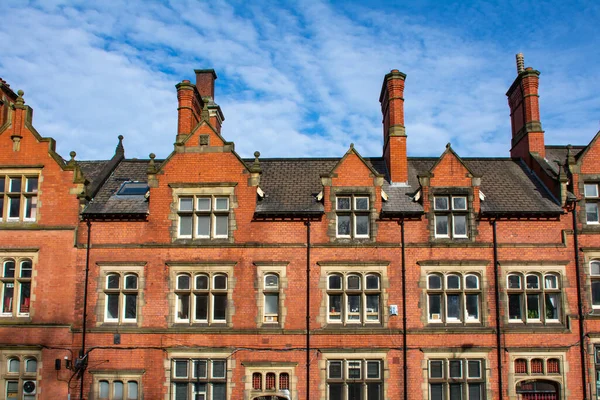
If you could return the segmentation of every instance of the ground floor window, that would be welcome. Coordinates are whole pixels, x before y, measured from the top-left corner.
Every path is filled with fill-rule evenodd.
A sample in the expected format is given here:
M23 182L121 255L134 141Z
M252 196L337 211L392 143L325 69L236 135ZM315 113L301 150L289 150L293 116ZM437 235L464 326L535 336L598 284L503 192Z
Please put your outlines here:
M559 384L555 382L543 380L527 380L517 383L516 392L519 400L559 400Z
M430 400L485 400L485 390L484 359L429 359L428 364L429 396Z
M174 400L227 400L227 391L226 380L227 376L226 359L188 358L174 358L171 362L171 372L172 394L171 398Z
M383 400L383 383L382 360L372 359L331 359L327 361L327 399L332 400Z

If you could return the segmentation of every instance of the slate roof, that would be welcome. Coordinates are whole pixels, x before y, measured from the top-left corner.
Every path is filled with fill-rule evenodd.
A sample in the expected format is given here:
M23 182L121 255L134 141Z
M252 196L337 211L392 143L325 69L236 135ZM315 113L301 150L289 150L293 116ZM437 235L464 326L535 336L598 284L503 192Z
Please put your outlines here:
M83 214L86 216L94 216L148 215L148 201L143 195L129 196L123 196L115 194L124 182L132 181L147 182L147 171L149 160L122 160L117 166L112 173L101 186L97 193L84 210ZM95 176L98 177L98 171L92 167L100 169L99 165L95 165L88 164L86 167L91 171L91 177ZM160 161L155 160L156 167L160 166ZM89 179L88 175L84 175Z
M562 210L557 201L541 182L522 161L508 158L461 158L466 166L475 174L481 177L481 190L486 198L481 203L482 215L501 215L505 214L538 215L560 214ZM321 175L330 173L340 158L306 158L300 159L266 158L259 161L262 172L260 186L266 196L257 202L256 215L268 216L302 214L319 214L324 211L323 202L315 199L322 190ZM127 181L147 182L148 160L121 160L82 213L88 216L148 215L148 200L143 196L121 196L116 194L121 185ZM387 216L421 214L423 210L421 203L412 200L419 188L418 176L429 172L438 158L408 158L409 180L408 185L391 185L384 160L380 157L364 159L367 164L385 177L382 189L388 196L388 200L383 202L382 214ZM81 161L80 165L86 177L92 181L103 178L100 173L108 161ZM254 159L244 159L247 166L253 165ZM154 160L158 167L161 162Z

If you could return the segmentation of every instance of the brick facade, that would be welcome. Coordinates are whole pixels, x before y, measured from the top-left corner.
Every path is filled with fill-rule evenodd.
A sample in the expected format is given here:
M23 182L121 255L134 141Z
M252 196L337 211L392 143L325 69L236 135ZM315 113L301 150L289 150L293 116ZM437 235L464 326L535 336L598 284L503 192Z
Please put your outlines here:
M211 399L535 399L595 399L600 335L599 145L594 137L588 146L545 146L537 97L538 71L523 69L508 92L512 126L511 158L462 158L448 145L438 158L407 158L407 133L404 127L404 74L394 69L384 79L381 96L384 150L381 157L364 157L353 147L335 159L242 159L221 134L222 111L215 101L215 72L197 69L197 84L184 81L177 85L179 118L174 149L167 159L125 160L121 138L111 160L86 161L66 160L54 152L54 140L42 137L34 128L25 98L0 80L0 144L2 299L0 354L1 399L103 398L164 399L204 398Z

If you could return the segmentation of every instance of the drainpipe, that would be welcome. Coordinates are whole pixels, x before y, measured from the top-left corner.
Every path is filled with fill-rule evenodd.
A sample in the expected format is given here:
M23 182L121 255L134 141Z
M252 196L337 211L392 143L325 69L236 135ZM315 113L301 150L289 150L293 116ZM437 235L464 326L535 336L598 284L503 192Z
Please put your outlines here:
M309 219L304 223L307 229L307 240L306 271L306 400L310 400L310 251L311 247L310 230L311 223Z
M583 400L587 400L587 390L586 367L585 344L584 318L582 306L581 293L581 281L579 255L578 235L577 224L577 207L575 203L572 210L572 218L574 242L574 250L575 264L577 279L577 295L579 327L579 345L580 349L581 373L583 396Z
M407 346L407 324L406 301L406 273L405 250L405 233L404 218L399 223L401 227L401 241L402 251L401 255L402 275L401 279L402 285L402 299L403 321L402 336L403 334L403 379L404 399L408 400L408 383Z
M83 308L82 329L82 347L80 351L79 357L80 365L80 394L79 398L83 400L84 382L84 375L87 363L85 356L86 325L87 317L87 297L88 291L89 269L90 252L91 240L91 221L86 219L87 229L87 240L86 263L85 275L84 290Z
M499 271L497 238L496 221L495 219L491 221L493 229L493 255L495 283L495 296L496 318L496 342L497 352L498 376L499 400L503 399L502 367L501 329L500 308L499 280Z

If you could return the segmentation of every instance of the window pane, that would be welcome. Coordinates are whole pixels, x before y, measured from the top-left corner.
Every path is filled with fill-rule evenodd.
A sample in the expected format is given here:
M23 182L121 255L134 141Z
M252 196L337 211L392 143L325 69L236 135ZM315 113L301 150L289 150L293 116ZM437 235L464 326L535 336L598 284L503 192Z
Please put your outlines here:
M9 204L8 217L11 218L19 218L20 208L20 197L10 197L9 200Z
M480 378L481 376L481 362L478 360L471 360L469 361L468 362L468 378Z
M585 184L584 187L584 193L585 197L598 197L598 188L597 184Z
M377 379L381 376L379 371L380 367L380 362L378 361L367 361L367 378L370 379Z
M265 276L265 288L268 289L277 289L278 287L278 276L276 275L270 274Z
M18 193L21 192L21 178L19 177L17 178L10 178L9 191L10 192L14 193Z
M14 284L15 283L4 283L3 288L3 299L2 312L5 313L12 313L13 307Z
M123 398L123 383L120 381L114 381L113 384L113 400L122 400Z
M195 360L193 361L194 369L194 378L206 378L207 376L207 361L205 360Z
M119 295L113 294L111 294L106 296L107 310L107 319L118 319L118 301Z
M467 208L466 197L453 197L452 199L453 205L453 209L456 210L466 210Z
M265 379L265 389L268 390L275 390L276 378L274 373L267 373Z
M545 315L546 319L551 320L559 320L560 298L559 294L546 294L545 308Z
M527 289L539 289L539 277L536 275L527 275L526 280L527 285Z
M447 210L449 209L448 198L446 197L435 197L434 202L434 209L437 210Z
M448 275L447 278L447 289L460 289L460 277L456 275Z
M179 210L182 211L192 211L193 209L193 199L191 198L180 198L179 205Z
M430 387L430 400L444 400L443 391L443 384L431 384Z
M180 216L179 219L179 235L182 236L191 236L192 234L192 217L193 216L190 215L186 216Z
M369 208L369 199L366 197L359 197L355 198L355 209L358 210L368 210Z
M365 236L369 234L369 216L367 215L356 215L355 218L356 228L355 226L356 231L356 235L360 235Z
M329 319L332 320L341 320L341 295L329 295Z
M428 278L428 287L431 289L441 289L441 277L437 275L429 275Z
M428 296L429 314L429 319L432 320L437 321L441 321L441 295L430 295Z
M433 360L429 362L429 370L430 378L442 378L444 377L443 372L443 361L439 360Z
M28 373L35 373L37 370L37 360L33 359L27 359L25 365L25 372Z
M201 198L197 198L197 210L200 211L211 211L211 198L207 198L199 197Z
M508 278L508 288L511 289L520 289L521 287L521 281L520 276L516 275L509 275Z
M592 304L595 306L600 306L600 280L592 280Z
M137 289L137 276L133 275L127 275L125 278L125 289Z
M558 287L558 281L556 276L554 275L547 275L544 277L545 287L547 289L557 289Z
M342 377L342 362L340 361L330 361L329 364L329 373L328 377L331 379L341 379Z
M213 319L216 320L225 320L226 318L226 313L227 295L214 295L213 298L214 304L214 308Z
M328 280L329 289L341 289L342 287L342 283L341 276L337 275L330 275L328 279Z
M210 215L198 215L197 218L197 236L200 237L210 237L210 222L211 218Z
M188 384L186 383L174 383L175 400L188 400Z
M458 295L447 295L446 299L447 301L447 315L448 319L457 320L461 319L460 310L460 296Z
M350 320L355 321L360 320L361 302L361 296L357 295L350 295L352 296L348 296L348 320Z
M535 294L536 295L527 295L527 318L530 319L538 319L540 318L539 301L539 295Z
M367 275L366 280L366 289L378 289L379 287L379 277L376 275Z
M177 295L178 301L178 319L183 319L185 320L189 319L189 312L190 304L189 306L190 295L188 294L179 294Z
M350 210L350 198L348 197L338 197L337 200L337 210Z
M195 320L201 320L206 321L208 318L208 294L195 294L195 304L196 308L195 313Z
M337 234L340 236L350 236L350 216L348 215L338 215L337 218Z
M596 261L592 261L590 265L591 267L591 274L594 275L600 275L600 262Z
M25 211L24 218L27 219L35 219L37 214L37 197L33 196L29 196L31 197L26 197L25 202Z
M11 359L10 358L9 363L8 372L15 373L21 372L20 371L20 360L15 358Z
M479 295L466 295L466 304L467 320L478 320L479 318L478 306L479 304Z
M190 289L190 277L187 275L180 275L178 276L177 277L177 289L184 290Z
M279 390L289 390L289 374L287 373L281 373L279 377Z
M477 289L479 288L478 281L478 277L474 275L467 275L465 279L465 283L466 289Z
M212 396L212 400L226 400L226 387L224 383L213 383L212 386L212 390L213 394Z
M19 309L19 313L24 314L25 314L29 313L30 309L30 300L31 284L32 283L29 282L25 283L21 283L20 288L20 296Z
M215 210L221 211L225 211L229 209L229 199L227 198L216 198Z
M362 383L348 383L347 385L348 395L348 399L353 400L362 400L363 398L362 392L363 387Z
M128 400L137 399L138 397L138 383L135 381L129 381L127 384L127 398Z
M450 400L462 400L462 384L458 384L454 383L456 384L450 384Z
M108 399L109 395L109 385L108 381L99 381L99 395L100 399Z
M356 290L360 289L360 277L355 275L349 275L347 279L347 289L352 290Z
M478 383L474 384L469 384L468 387L469 396L468 400L481 400L482 398L482 384Z
M196 289L199 290L207 290L208 288L208 276L204 275L197 275L195 279L196 279Z
M368 383L367 386L367 400L382 400L382 392L381 383Z
M107 276L107 289L119 289L120 285L120 276L116 274L111 274Z
M125 319L136 319L137 311L137 295L133 294L128 294L126 295L125 296Z
M2 194L0 194L0 221L3 217L4 213L4 198Z
M453 218L454 226L453 224L454 233L453 231L454 236L466 236L467 234L466 221L466 216L464 215L454 215Z
M343 400L343 384L328 384L329 392L328 400Z
M6 179L3 175L1 178L0 176L0 193L3 193L5 190L5 185Z
M588 203L590 202L586 203L586 221L589 223L598 223L599 219L598 214L598 204L596 203Z
M519 320L522 318L521 315L521 295L519 294L512 294L508 296L509 300L509 319L514 320Z
M265 313L268 314L278 314L278 310L279 304L278 306L279 295L275 293L276 294L265 294Z
M222 290L227 289L227 276L225 275L215 275L214 278L214 286L213 288L217 290Z
M225 378L225 361L221 360L213 360L212 363L212 377L217 378Z
M435 219L436 229L435 234L438 236L448 236L448 216L446 215L435 215Z
M361 377L361 361L347 361L348 367L348 379L360 379Z
M375 321L379 320L379 295L367 295L366 298L366 303L367 320L370 320Z
M215 235L221 237L227 237L228 233L228 226L229 216L227 215L216 215L215 218Z
M450 378L461 378L462 376L462 361L460 360L450 360L449 363L449 370Z
M174 361L175 369L175 377L181 378L185 378L187 377L187 373L188 363L186 360L176 360Z

